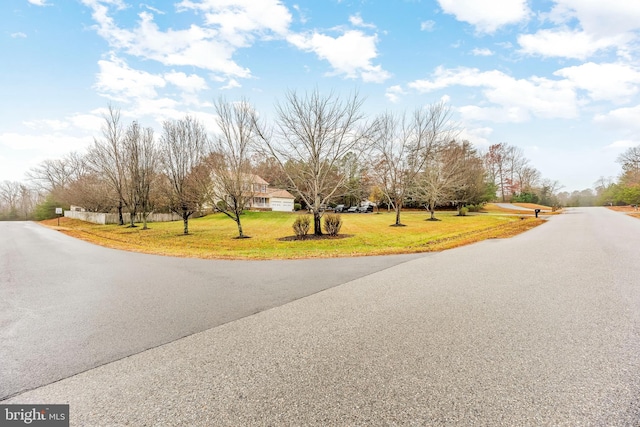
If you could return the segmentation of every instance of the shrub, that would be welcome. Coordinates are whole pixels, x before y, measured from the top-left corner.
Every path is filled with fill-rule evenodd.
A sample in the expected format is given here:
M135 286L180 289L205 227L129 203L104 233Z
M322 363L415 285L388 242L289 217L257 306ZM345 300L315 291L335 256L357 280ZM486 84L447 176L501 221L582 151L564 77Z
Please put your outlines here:
M459 211L459 216L466 216L469 211L470 210L466 207L461 207Z
M300 203L294 203L294 209L295 211L299 211L302 207Z
M296 219L293 224L293 229L297 237L300 238L304 237L308 233L310 226L310 218L305 215L299 215Z
M468 210L468 212L478 212L482 209L482 205L480 204L475 205L471 204L466 206L466 207Z
M324 217L324 224L325 232L330 235L334 236L338 234L342 225L342 220L340 214L326 214Z

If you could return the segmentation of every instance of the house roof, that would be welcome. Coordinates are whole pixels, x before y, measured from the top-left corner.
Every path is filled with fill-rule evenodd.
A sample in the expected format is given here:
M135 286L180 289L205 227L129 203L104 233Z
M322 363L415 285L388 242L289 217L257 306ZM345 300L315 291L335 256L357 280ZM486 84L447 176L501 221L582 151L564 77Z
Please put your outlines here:
M264 179L257 175L253 174L252 176L251 174L252 183L255 184L261 184L268 185L268 182L264 180Z
M290 199L294 199L296 198L287 191L282 189L269 189L268 196L270 197L285 198Z

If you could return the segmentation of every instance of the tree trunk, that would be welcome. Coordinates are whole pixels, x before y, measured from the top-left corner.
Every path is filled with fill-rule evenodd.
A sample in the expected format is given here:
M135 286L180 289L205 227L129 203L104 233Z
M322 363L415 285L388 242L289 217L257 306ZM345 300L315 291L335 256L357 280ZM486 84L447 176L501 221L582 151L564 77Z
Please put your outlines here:
M402 205L401 200L395 200L394 203L394 208L396 215L395 224L396 226L400 226L402 225L400 221L401 209Z
M314 217L314 234L319 236L323 234L321 228L321 218L319 212L314 211L313 213Z
M182 216L183 218L184 232L182 233L186 235L189 234L188 227L188 220L189 216L185 211Z
M148 214L143 212L142 216L143 220L143 230L147 230L148 229L147 222L147 218Z
M235 217L238 229L239 234L239 238L244 238L243 229L241 224L240 213L236 212L235 215Z
M120 198L118 206L119 224L120 226L124 225L123 212L123 204L121 199Z
M435 215L435 203L431 203L430 205L429 203L429 209L431 216L430 215L430 220L436 220Z
M136 227L135 224L135 220L136 212L134 211L132 212L130 212L130 227L132 228Z

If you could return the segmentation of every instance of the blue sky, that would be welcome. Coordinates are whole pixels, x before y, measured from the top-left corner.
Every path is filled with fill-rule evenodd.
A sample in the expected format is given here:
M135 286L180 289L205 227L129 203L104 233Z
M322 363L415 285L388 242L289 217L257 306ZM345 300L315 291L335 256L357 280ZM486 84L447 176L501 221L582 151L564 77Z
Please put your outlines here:
M331 90L346 94L355 90L365 97L365 112L371 116L388 110L401 112L443 100L448 101L461 134L481 149L498 142L519 146L544 177L559 180L568 191L590 187L600 176L615 177L620 170L614 159L629 146L640 145L640 0L301 0L196 0L135 2L126 0L3 0L0 4L0 104L0 180L23 180L25 172L46 158L58 158L73 150L82 152L100 132L102 114L109 103L120 109L125 122L136 120L159 131L163 120L183 117L187 113L196 115L213 131L213 100L223 95L227 100L249 99L266 118L272 117L273 105L287 91Z

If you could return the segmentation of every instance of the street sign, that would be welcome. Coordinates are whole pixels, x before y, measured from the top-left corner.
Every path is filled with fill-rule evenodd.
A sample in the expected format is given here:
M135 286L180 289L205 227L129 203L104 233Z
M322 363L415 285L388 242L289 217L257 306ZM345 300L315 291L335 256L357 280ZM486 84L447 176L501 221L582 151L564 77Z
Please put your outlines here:
M62 215L63 213L63 209L61 208L55 208L55 213L59 215Z

